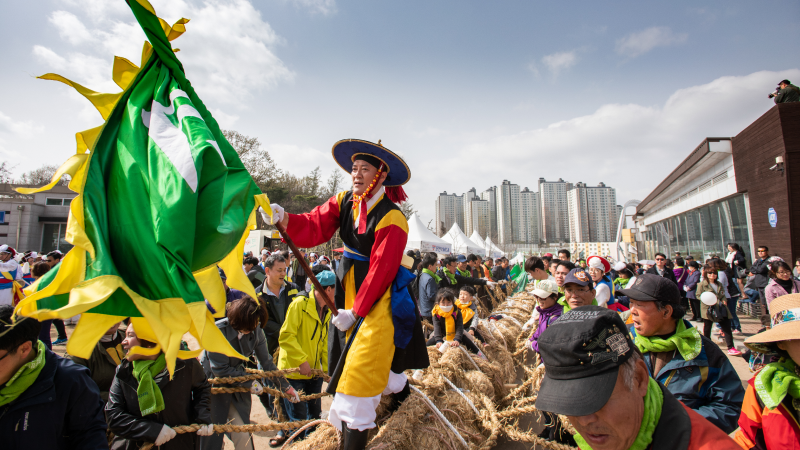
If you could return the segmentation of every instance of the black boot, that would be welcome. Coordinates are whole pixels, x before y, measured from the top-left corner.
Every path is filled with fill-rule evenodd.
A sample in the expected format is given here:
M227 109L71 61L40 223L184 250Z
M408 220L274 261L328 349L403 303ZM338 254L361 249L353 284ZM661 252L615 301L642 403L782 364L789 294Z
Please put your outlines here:
M347 427L347 423L343 421L342 423L343 445L343 450L364 450L367 444L369 429L362 431L351 429Z
M391 415L399 408L402 403L410 394L410 387L408 381L407 381L403 389L399 392L392 395L392 402L386 411L387 415Z

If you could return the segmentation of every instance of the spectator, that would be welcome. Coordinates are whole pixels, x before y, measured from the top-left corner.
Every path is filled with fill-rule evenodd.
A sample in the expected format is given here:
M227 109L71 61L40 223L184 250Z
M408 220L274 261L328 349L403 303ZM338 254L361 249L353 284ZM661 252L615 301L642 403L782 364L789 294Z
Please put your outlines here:
M340 265L341 263L342 254L337 252L334 252L333 256L333 260L331 262L331 268L334 273L337 273Z
M41 321L41 327L39 333L39 340L44 343L49 350L52 350L52 344L50 332L52 322L54 320L51 319L47 320ZM40 261L33 264L31 268L31 274L34 279L37 280L46 274L52 268L46 261ZM64 325L63 320L59 319L61 329L64 329ZM65 329L64 331L64 336L66 336Z
M558 257L559 260L571 262L571 252L567 249L561 249L557 251Z
M545 269L548 273L548 275L553 275L550 271L551 262L553 261L553 257L551 253L547 253L541 257L544 263Z
M461 311L464 322L464 329L472 336L483 342L483 338L477 330L478 320L474 320L477 316L476 290L470 286L463 286L459 292L459 296L456 301L456 305Z
M725 261L732 271L739 286L739 290L742 299L747 299L747 295L744 291L744 279L746 279L746 262L744 254L739 245L732 242L727 244L727 247L729 252L725 259Z
M792 102L796 102L800 101L800 89L796 86L791 84L790 80L782 80L778 85L775 92L769 94L769 98L773 98L775 104Z
M297 258L293 258L293 260L291 263L291 279L293 283L301 289L305 287L307 276L302 266ZM305 252L302 250L300 250L301 257L305 258Z
M215 323L234 350L243 355L249 356L254 354L263 370L277 370L267 346L267 342L262 327L267 321L267 309L263 301L257 301L248 295L227 305L227 317ZM220 393L210 396L210 419L215 423L249 424L252 401L251 394L263 396L263 387L259 381L248 381L234 384L234 386L250 388L250 392ZM237 377L247 375L246 368L249 361L205 350L201 353L200 360L206 377ZM233 443L236 450L253 449L251 433L225 433ZM203 449L208 450L220 450L223 443L223 434L215 434L203 440ZM279 378L280 388L292 396L297 394L285 378Z
M493 265L493 260L491 257L487 257L483 264L481 270L482 268L483 273L482 278L484 278L488 280L496 281L498 280L493 279L492 271Z
M682 257L678 254L675 258L674 262L673 273L676 279L676 280L682 300L682 304L685 310L689 309L686 300L684 288L684 284L688 276L688 271L684 265L685 263Z
M800 379L797 368L800 363L800 317L797 313L800 309L800 295L787 295L775 299L771 305L773 326L770 330L752 336L744 342L754 352L765 354L779 354L780 360L766 365L749 380L739 421L739 428L734 438L743 449L788 449L797 448L800 441L800 429L797 424L797 419L800 414Z
M285 320L287 311L298 292L298 287L293 283L286 281L285 277L287 265L282 255L275 254L268 257L265 263L266 276L264 282L256 292L264 303L268 314L268 320L262 325L266 336L269 353L272 354L277 350L280 330Z
M719 278L726 290L727 305L732 317L731 320L731 327L733 334L740 334L742 333L740 321L737 314L738 301L741 294L738 284L735 280L735 273L727 264L724 260L718 258L713 260L717 267Z
M494 265L492 269L492 279L497 282L507 280L507 270L503 266L503 262L502 258L495 259Z
M631 300L632 336L635 344L644 355L644 361L651 376L662 384L681 402L727 433L736 429L744 393L739 376L724 353L710 340L701 336L697 329L683 319L685 311L682 306L680 292L675 284L653 274L644 274L634 286L624 292Z
M241 298L246 295L245 293L236 289L230 288L227 284L227 277L224 271L220 268L218 268L220 278L223 284L224 289L226 294L226 304L231 302L236 299Z
M441 282L441 278L436 273L437 256L436 253L430 252L425 254L421 262L422 268L421 274L419 280L419 299L420 313L425 320L432 323L431 312L434 306L436 297L436 293Z
M554 277L555 275L556 270L561 260L557 259L551 259L547 267L548 269L548 274Z
M249 256L244 259L243 265L243 269L254 288L255 288L263 284L265 276L265 270L259 265L258 261L255 257Z
M592 305L597 305L595 298L595 291L591 277L583 269L578 267L570 271L566 276L564 280L564 288L565 296L557 302L563 306L563 311L566 312L581 306ZM559 270L562 270L560 265Z
M108 402L105 407L106 419L110 430L114 435L110 447L114 449L137 450L145 443L153 443L162 450L198 448L201 436L206 437L214 434L209 404L211 395L210 386L199 362L195 358L176 359L174 372L170 374L167 369L164 352L148 356L137 354L131 350L140 347L146 349L156 347L155 336L141 330L137 333L132 322L127 328L122 346L128 353L118 368L110 389ZM204 425L197 433L176 434L172 427L194 423Z
M119 327L122 322L117 322L108 329L96 344L89 358L85 359L70 354L72 361L89 369L90 376L100 390L100 395L103 402L107 402L108 398L108 394L118 367L125 357L126 352L122 345L124 334L120 332Z
M797 259L793 271L793 275L795 279L800 279L800 259Z
M588 272L593 282L595 291L595 300L599 306L607 307L615 302L613 295L614 289L611 281L607 274L611 267L608 261L600 256L589 256L588 261L589 268Z
M614 294L618 303L628 308L630 307L628 297L620 293L620 290L624 289L632 285L636 281L635 270L634 266L620 261L615 264L618 276L614 281Z
M548 267L545 260L536 256L531 256L525 261L524 269L533 281L533 285L536 286L541 280L550 280L555 282L555 278L547 272Z
M50 343L50 325L52 324L56 327L57 335L57 339L51 344L54 345L62 345L67 343L68 339L65 326L63 319L53 319L42 322L43 326L39 336L43 336L46 332L47 336L46 343ZM46 255L46 262L51 269L62 262L63 254L58 250L53 250ZM52 349L51 345L47 347Z
M428 340L427 345L435 345L437 349L443 345L449 345L453 347L457 347L463 344L467 349L476 354L482 354L477 346L468 338L464 334L464 326L463 317L460 309L454 306L455 298L454 290L445 287L437 291L436 304L432 310L434 330L433 336Z
M688 265L688 271L689 273L685 282L684 283L684 291L686 292L686 296L689 301L692 311L692 316L691 321L702 323L702 316L700 302L696 295L697 286L701 280L701 273L699 264L695 261L691 261Z
M539 347L545 367L545 374L535 404L540 411L566 415L578 433L573 436L581 448L608 449L632 449L741 450L730 438L689 407L680 403L668 390L648 375L648 370L618 314L597 306L586 306L565 313L545 330L539 338Z
M767 246L759 246L757 252L759 257L751 266L750 271L755 277L753 281L753 286L759 291L759 299L761 307L761 313L760 318L762 326L769 327L770 323L768 308L766 298L765 289L770 281L769 275L770 269L768 261L769 257L769 250Z
M719 281L717 267L711 264L706 264L703 269L703 280L699 283L696 293L697 297L701 299L701 314L704 325L704 337L709 338L711 333L712 323L718 323L724 333L724 337L728 348L728 354L734 356L738 356L742 354L735 348L730 324L731 314L727 306L727 302L725 289L721 282ZM708 292L717 297L717 303L710 306L702 301L702 294Z
M107 449L106 424L103 415L103 406L97 386L91 379L87 369L53 353L38 339L40 324L36 320L19 316L14 317L12 305L0 305L0 433L4 449Z
M665 254L661 253L656 253L655 257L656 265L648 269L645 273L655 274L663 277L668 279L673 282L677 283L674 272L667 268L667 259Z
M585 259L581 258L578 262L578 266L583 269L585 269L587 268L587 264Z
M322 377L311 375L311 369L328 370L328 335L331 312L322 299L317 297L313 288L307 297L298 295L288 309L286 319L282 327L279 340L280 350L278 365L279 370L299 368L299 373L287 374L288 383L297 391L302 391L307 395L317 394L321 392L323 381ZM297 403L283 402L290 421L301 421L321 418L321 398ZM331 270L323 270L316 277L330 300L334 298L336 276ZM308 428L301 437L305 437L312 432L314 428Z
M478 285L484 286L488 284L493 288L494 282L476 278L472 278L467 270L467 261L465 255L458 255L457 257L453 256L449 256L444 259L445 263L441 270L440 277L441 278L440 287L448 287L458 292L462 286L467 285L473 286Z
M538 339L547 327L558 319L563 314L563 307L557 303L558 299L558 287L554 281L548 280L542 280L532 292L537 302L535 309L538 313L536 322L530 324L526 323L525 326L526 331L530 325L536 325L536 329L529 339L531 347L538 355L539 351L538 344Z
M571 270L575 269L575 265L567 260L560 260L555 272L554 278L559 289L559 293L562 294L562 299L564 292L564 284L566 277L570 272Z
M796 293L800 293L800 281L793 279L792 276L791 268L785 261L776 261L771 264L769 275L771 279L765 290L765 295L768 308L772 301L781 296Z

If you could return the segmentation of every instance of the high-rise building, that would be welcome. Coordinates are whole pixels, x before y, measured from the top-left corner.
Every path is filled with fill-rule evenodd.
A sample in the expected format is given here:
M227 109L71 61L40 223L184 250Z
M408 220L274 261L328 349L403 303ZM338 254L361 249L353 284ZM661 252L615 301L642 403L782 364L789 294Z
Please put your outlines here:
M567 191L569 237L571 242L609 242L616 239L616 228L619 216L619 210L616 204L616 193L614 188L608 187L602 182L595 187L588 186L580 181Z
M464 232L469 236L472 231L472 226L470 218L472 214L471 205L471 201L474 199L478 199L475 188L473 187L464 194L462 198L462 205L464 218L463 223L459 225Z
M489 202L490 227L488 233L493 240L497 240L498 235L497 222L497 207L496 198L497 188L495 185L480 193L480 198Z
M480 236L484 237L489 233L490 225L490 210L488 201L475 198L468 203L468 207L465 213L465 234L470 237L474 231L477 231ZM476 244L481 245L481 242L475 242Z
M541 238L540 231L540 216L539 193L530 191L526 186L519 194L521 207L518 221L520 232L520 237L519 242L530 244L538 244Z
M440 194L437 198L435 207L436 211L436 234L441 237L452 227L453 223L458 223L463 230L464 220L464 214L463 195L449 194L445 191Z
M504 244L508 244L520 241L519 219L516 219L520 213L520 192L519 185L510 183L508 180L504 180L497 190L497 215L498 241Z
M540 233L541 239L548 243L568 242L570 234L569 231L569 218L567 200L567 191L572 189L572 183L565 182L562 178L557 181L547 181L543 178L539 178L538 182L541 224Z

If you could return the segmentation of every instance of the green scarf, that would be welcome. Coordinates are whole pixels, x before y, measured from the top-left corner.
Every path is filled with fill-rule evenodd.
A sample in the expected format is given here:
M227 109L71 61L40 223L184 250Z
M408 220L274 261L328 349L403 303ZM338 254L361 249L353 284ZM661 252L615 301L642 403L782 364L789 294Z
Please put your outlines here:
M635 338L635 343L642 353L652 352L656 353L672 351L677 349L685 361L689 361L694 359L700 354L702 347L701 337L696 327L692 327L686 328L685 324L683 320L678 320L676 329L674 334L667 339L663 339L656 336L647 337L637 334Z
M663 394L658 384L653 378L649 378L647 394L644 399L644 410L641 424L639 432L634 442L627 450L646 450L652 441L654 431L660 419L664 399ZM573 437L581 450L592 450L586 441L577 432Z
M457 268L457 271L461 276L466 277L471 277L471 273L468 271L462 271L462 270Z
M562 313L566 313L572 309L567 301L566 301L564 296L561 296L557 302L557 303L562 305L563 309ZM591 304L597 306L598 304L596 300L597 299L593 299Z
M451 285L456 285L457 283L455 277L455 275L449 272L449 270L445 267L442 268L443 273L447 276L449 280Z
M422 268L422 273L424 273L430 275L435 281L438 285L441 281L441 277L440 277L434 272L426 268L424 268L423 270Z
M3 406L14 401L34 383L45 364L45 354L46 347L42 341L38 341L37 354L35 358L21 367L5 384L0 390L0 406Z
M774 409L782 402L788 393L794 399L800 399L800 378L797 372L795 363L790 359L784 359L768 364L762 368L760 372L756 375L755 388L758 395L767 408Z
M136 360L132 361L133 367L133 375L138 382L137 393L141 415L144 416L162 411L165 407L163 397L161 392L153 377L159 374L166 366L165 354L161 352L156 360Z

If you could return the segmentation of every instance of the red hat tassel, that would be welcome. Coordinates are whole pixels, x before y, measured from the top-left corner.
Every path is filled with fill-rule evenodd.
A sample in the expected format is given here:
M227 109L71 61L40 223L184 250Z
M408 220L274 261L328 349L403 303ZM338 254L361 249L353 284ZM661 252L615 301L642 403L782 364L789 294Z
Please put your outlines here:
M394 203L400 204L408 200L408 197L404 190L402 186L393 186L389 187L385 187L385 193L388 199Z

